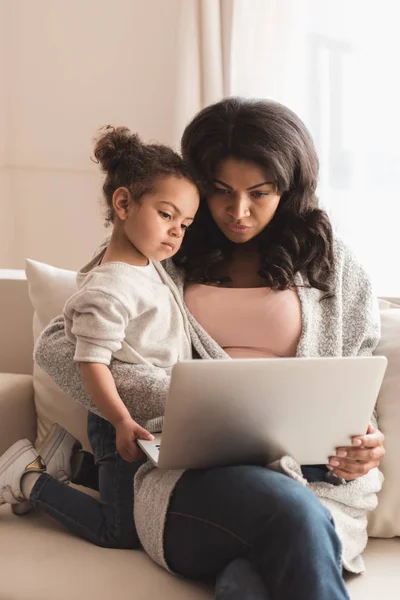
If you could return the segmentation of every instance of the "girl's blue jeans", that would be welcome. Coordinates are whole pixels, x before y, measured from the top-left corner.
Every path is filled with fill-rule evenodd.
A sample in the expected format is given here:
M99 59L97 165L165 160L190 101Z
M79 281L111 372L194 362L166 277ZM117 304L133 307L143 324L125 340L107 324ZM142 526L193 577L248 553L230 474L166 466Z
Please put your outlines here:
M97 545L112 548L139 548L140 544L136 531L133 518L133 477L143 461L130 463L122 459L116 451L115 429L111 424L93 413L89 412L88 419L88 436L94 455L93 473L88 473L88 477L96 484L89 487L98 487L100 501L74 488L59 482L45 473L38 478L29 498L30 503L42 509L53 517L73 533Z

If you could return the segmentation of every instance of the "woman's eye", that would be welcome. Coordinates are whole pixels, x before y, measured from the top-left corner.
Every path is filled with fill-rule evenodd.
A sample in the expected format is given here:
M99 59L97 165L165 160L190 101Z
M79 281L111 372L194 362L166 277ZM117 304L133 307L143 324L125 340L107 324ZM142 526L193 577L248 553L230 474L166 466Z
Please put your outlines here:
M261 191L253 191L252 193L251 191L251 196L255 198L258 198L266 196L270 195L269 194L269 192Z
M185 231L188 229L189 225L183 224L182 223L181 228Z
M162 217L163 218L167 220L170 220L171 219L171 215L162 211L159 211L159 213Z
M215 188L215 192L220 194L223 195L230 195L231 191L227 189L219 188Z

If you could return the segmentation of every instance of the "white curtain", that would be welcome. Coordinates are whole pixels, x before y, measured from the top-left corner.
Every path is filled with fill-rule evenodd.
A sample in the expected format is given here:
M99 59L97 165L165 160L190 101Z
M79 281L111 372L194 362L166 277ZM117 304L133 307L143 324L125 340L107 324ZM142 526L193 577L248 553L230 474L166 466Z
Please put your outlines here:
M210 104L230 95L230 78L232 69L231 60L231 37L234 0L181 0L179 19L177 30L177 38L179 63L176 67L176 106L174 127L177 134L177 143L185 126L197 111Z
M398 29L400 6L395 0L334 0L235 0L231 31L230 94L271 98L287 105L300 115L312 132L321 162L319 193L321 205L327 209L336 229L354 250L370 272L377 292L382 295L400 295L400 86L399 77L400 37Z

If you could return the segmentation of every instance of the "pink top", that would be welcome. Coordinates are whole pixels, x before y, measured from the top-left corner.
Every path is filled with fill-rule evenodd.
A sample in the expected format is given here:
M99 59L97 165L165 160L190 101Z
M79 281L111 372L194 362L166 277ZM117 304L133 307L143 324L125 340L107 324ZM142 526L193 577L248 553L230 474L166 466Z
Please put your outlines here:
M184 299L191 313L204 329L232 358L250 358L291 357L295 356L301 332L301 306L296 290L274 291L269 288L228 288L197 284L189 284L185 290Z

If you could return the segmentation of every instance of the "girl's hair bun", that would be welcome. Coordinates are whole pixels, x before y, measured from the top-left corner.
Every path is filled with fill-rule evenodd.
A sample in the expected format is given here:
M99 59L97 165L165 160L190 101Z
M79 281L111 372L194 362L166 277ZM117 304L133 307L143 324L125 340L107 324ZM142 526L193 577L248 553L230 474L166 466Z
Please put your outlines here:
M108 173L112 173L118 170L121 166L125 166L132 163L132 160L135 156L139 158L143 150L143 145L138 135L134 134L126 127L117 127L107 126L101 129L103 133L96 140L94 151L95 162L100 164L104 172Z
M139 201L144 194L152 189L156 179L163 176L171 176L193 180L185 164L180 156L169 147L159 144L144 144L138 135L133 133L126 127L118 127L106 126L101 129L99 136L95 141L93 161L100 165L106 176L103 185L103 191L107 206L106 223L113 223L115 216L113 205L113 195L116 189L123 187L128 188L134 201Z

